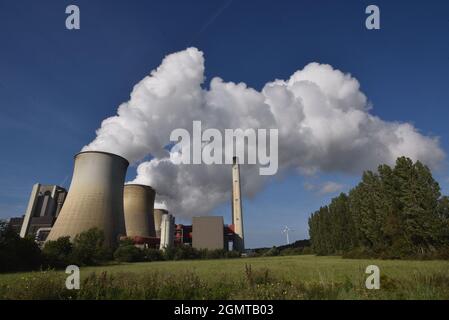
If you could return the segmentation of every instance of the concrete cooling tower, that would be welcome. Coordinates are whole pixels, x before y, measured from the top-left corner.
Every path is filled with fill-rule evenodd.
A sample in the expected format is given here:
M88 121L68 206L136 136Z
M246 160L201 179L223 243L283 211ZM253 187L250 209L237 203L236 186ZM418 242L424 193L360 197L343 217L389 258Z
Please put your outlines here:
M160 238L161 236L161 226L163 214L164 215L168 214L168 211L164 209L160 208L154 208L154 222L156 237Z
M124 188L124 209L126 232L126 236L131 237L137 236L144 237L156 237L153 213L155 194L155 190L149 186L134 184L127 184Z
M105 244L109 246L116 244L120 236L125 236L125 230L123 204L123 195L124 183L126 172L129 162L125 159L117 155L104 152L89 151L78 153L75 157L75 161L73 177L67 197L60 213L47 239L48 240L54 240L64 236L70 236L72 239L80 233L95 227L103 231L105 236Z

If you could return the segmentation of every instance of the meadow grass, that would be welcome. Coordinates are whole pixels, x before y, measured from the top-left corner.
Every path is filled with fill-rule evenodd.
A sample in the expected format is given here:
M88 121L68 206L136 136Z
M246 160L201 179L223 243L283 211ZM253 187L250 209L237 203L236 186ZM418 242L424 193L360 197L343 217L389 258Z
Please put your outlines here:
M65 273L61 271L52 271L6 274L0 274L0 298L11 299L201 299L449 299L449 261L360 260L306 255L302 256L290 256L232 259L179 261L171 261L119 264L81 268L82 289L78 292L64 290ZM381 272L381 290L367 290L364 285L366 277L365 268L369 265L377 265Z

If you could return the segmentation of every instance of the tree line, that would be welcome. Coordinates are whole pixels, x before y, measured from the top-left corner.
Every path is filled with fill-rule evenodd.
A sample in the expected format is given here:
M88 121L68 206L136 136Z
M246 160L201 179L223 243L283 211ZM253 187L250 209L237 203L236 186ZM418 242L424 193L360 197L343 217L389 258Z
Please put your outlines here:
M384 164L379 166L377 172L368 171L364 172L360 183L347 194L343 193L332 199L330 204L322 207L311 215L309 219L309 233L313 250L316 254L323 255L341 254L348 257L365 257L398 258L412 257L449 258L449 197L441 195L439 184L433 177L429 168L418 161L414 163L410 158L401 157L396 160L394 168Z
M239 258L241 253L234 251L229 251L222 249L213 250L203 249L196 249L186 245L175 246L162 250L150 248L140 248L135 246L130 239L121 240L114 248L105 247L105 239L103 231L97 228L90 229L79 234L71 242L70 237L62 237L53 241L47 241L41 249L31 237L22 238L15 232L7 222L0 220L0 272L10 272L55 269L63 269L72 264L79 266L91 266L107 264L114 262L147 262L164 260L209 259Z

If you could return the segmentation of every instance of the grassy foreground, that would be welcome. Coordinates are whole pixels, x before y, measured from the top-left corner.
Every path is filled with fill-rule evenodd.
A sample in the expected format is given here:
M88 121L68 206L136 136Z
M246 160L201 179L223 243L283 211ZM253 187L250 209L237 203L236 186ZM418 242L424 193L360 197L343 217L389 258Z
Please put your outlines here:
M53 271L9 274L0 274L0 299L449 299L449 261L354 260L332 257L290 256L258 258L158 262L123 264L81 268L81 290L71 291L65 289L65 280L66 274L62 271ZM365 270L368 265L376 265L380 268L381 276L380 290L366 290L365 285Z

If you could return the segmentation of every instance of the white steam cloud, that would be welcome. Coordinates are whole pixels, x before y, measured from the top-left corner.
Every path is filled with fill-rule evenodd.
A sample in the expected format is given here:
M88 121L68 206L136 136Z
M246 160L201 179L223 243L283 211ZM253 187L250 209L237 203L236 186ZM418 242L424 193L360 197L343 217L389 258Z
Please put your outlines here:
M291 169L307 174L319 171L358 173L363 170L375 168L380 163L393 163L398 156L404 155L416 160L420 160L432 167L437 166L445 156L436 137L423 136L412 124L385 121L369 113L369 105L366 97L360 90L359 82L351 76L324 64L312 63L297 71L287 80L277 80L267 83L260 92L242 83L225 82L219 78L213 78L208 89L203 87L205 67L203 53L195 48L189 48L183 51L168 55L157 69L135 85L129 101L119 106L116 116L104 120L98 130L96 139L82 149L110 152L121 155L134 164L151 154L152 160L138 164L137 176L133 182L150 185L156 189L159 201L165 201L169 210L176 215L188 217L193 215L206 214L223 202L229 201L231 181L229 165L174 165L166 148L171 131L180 127L191 131L193 120L200 120L204 128L230 129L265 128L279 128L279 175ZM242 190L246 196L253 196L262 188L269 178L259 175L258 165L242 165Z

